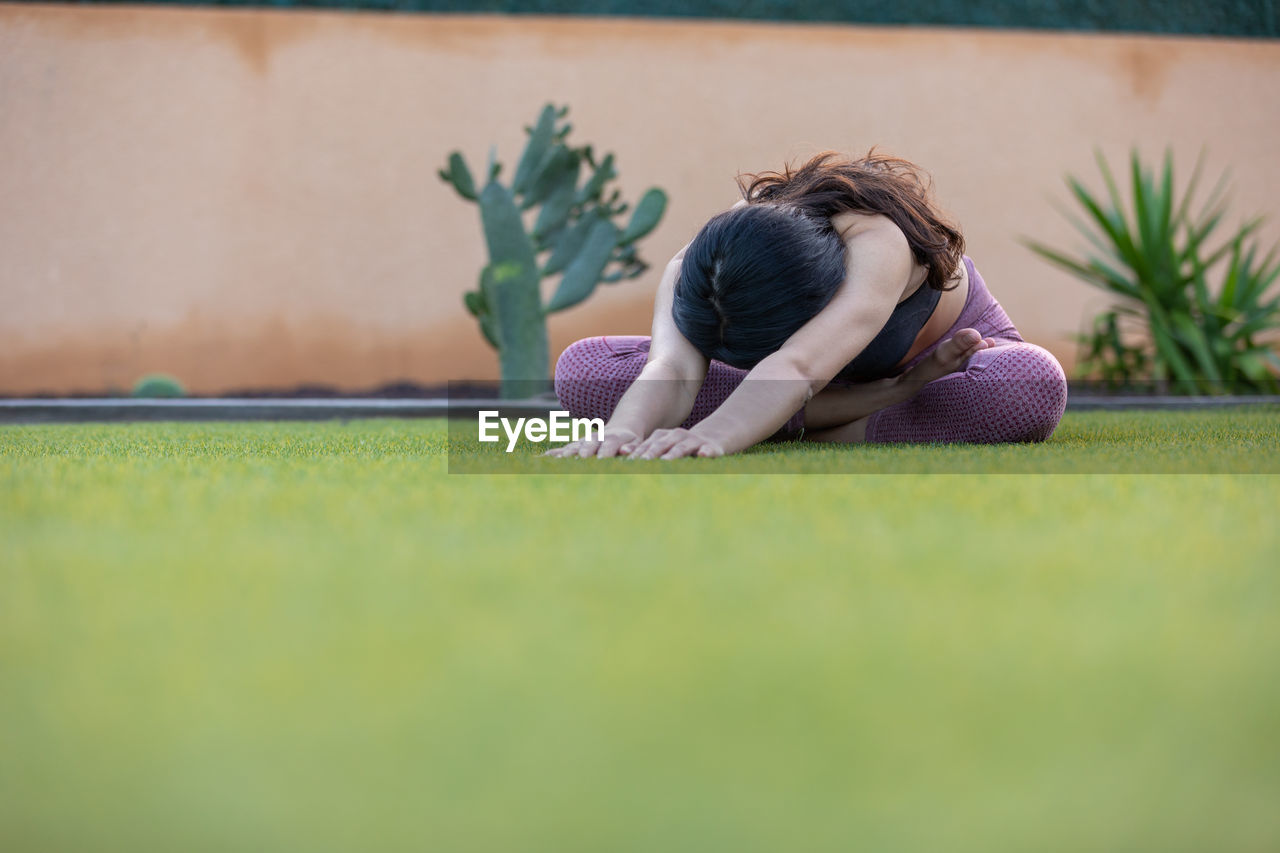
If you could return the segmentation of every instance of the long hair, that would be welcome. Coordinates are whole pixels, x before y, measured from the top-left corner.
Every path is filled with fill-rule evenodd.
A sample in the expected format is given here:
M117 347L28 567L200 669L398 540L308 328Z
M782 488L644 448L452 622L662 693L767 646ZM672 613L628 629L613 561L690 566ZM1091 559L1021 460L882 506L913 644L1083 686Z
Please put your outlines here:
M819 154L797 169L787 166L780 172L771 171L740 176L738 182L744 197L750 204L767 203L791 206L811 216L826 219L843 212L881 214L892 220L904 233L917 263L929 268L925 284L938 290L948 290L946 284L956 272L964 254L964 239L958 228L947 220L930 198L931 185L927 174L909 161L876 153L873 148L865 157L855 159L830 151Z
M827 218L814 217L796 208L768 204L746 205L721 213L706 224L686 249L673 297L673 319L678 329L704 356L747 370L780 348L784 342L828 303L845 277L845 246Z

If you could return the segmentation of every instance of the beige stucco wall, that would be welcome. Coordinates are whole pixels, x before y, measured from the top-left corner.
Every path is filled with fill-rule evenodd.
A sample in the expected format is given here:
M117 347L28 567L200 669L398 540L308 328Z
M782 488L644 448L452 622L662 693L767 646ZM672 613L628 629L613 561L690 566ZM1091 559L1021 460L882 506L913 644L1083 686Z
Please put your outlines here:
M1025 334L1072 360L1070 336L1102 300L1016 244L1020 233L1073 245L1073 236L1048 199L1064 199L1063 172L1093 175L1092 146L1118 158L1134 143L1153 154L1170 145L1185 170L1205 145L1211 170L1234 167L1238 212L1274 212L1280 191L1280 45L1272 42L957 30L650 21L0 5L0 394L121 388L149 370L173 372L197 392L318 382L358 389L401 378L423 382L494 376L497 363L459 301L484 259L477 215L434 176L449 151L459 147L479 162L492 142L512 165L523 143L521 128L547 99L571 105L576 138L616 152L628 196L656 182L670 191L672 207L645 252L659 262L686 241L707 216L735 200L734 175L828 148L862 151L875 143L931 169L941 201L962 223L978 266ZM644 333L657 273L609 289L552 321L553 347L590 333Z

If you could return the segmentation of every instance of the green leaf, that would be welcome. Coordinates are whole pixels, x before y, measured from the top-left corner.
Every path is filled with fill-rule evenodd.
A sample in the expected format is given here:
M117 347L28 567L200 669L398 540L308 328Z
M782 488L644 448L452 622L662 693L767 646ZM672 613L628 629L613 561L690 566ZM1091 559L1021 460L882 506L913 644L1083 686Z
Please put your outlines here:
M1131 173L1132 193L1135 212L1135 221L1142 251L1149 257L1155 243L1151 208L1151 191L1150 182L1141 166L1137 150L1131 151Z
M578 204L584 204L594 201L599 201L604 188L607 183L617 177L617 173L614 163L614 155L610 152L594 170L591 177L583 186L575 199Z
M1237 286L1240 280L1241 262L1241 248L1240 241L1233 242L1232 254L1227 273L1218 301L1219 307L1224 309L1235 305Z
M489 182L480 195L481 216L490 258L493 263L514 262L519 264L533 266L535 262L535 252L533 244L524 229L524 224L511 192L498 182Z
M497 159L497 150L496 146L491 146L488 156L486 171L487 177L485 183L496 180L502 169L502 165Z
M1178 206L1178 210L1173 216L1173 222L1186 223L1192 199L1198 186L1204 164L1205 150L1202 148L1197 157L1188 185L1184 191L1182 201Z
M1023 240L1023 245L1047 260L1073 274L1092 285L1133 298L1140 298L1140 291L1121 275L1095 259L1090 259L1089 264L1083 264L1057 251L1039 243Z
M535 239L542 240L565 226L575 205L576 187L580 170L580 161L574 157L569 168L558 172L555 177L556 182L548 194L535 222L532 233Z
M1140 278L1146 276L1146 266L1122 217L1118 215L1113 215L1105 211L1081 183L1074 178L1068 177L1068 183L1076 197L1091 215L1116 248L1118 257L1137 272Z
M1108 164L1100 148L1095 148L1094 153L1095 161L1098 166L1108 192L1112 209L1119 212L1124 210L1124 202Z
M1171 318L1182 342L1191 352L1200 367L1201 375L1211 381L1220 382L1222 377L1203 332L1186 314L1177 313Z
M549 149L543 163L539 166L531 183L526 190L523 197L522 209L527 210L547 200L565 181L572 180L575 185L580 162L580 156L564 145L558 143Z
M601 218L598 211L591 211L581 217L571 226L560 233L553 246L551 254L541 273L545 276L561 272L569 265L582 249L593 226Z
M657 226L665 211L667 203L667 194L659 188L651 188L645 193L637 204L630 220L619 240L622 244L629 244L647 235Z
M1150 313L1149 327L1160 359L1171 371L1177 380L1190 383L1195 381L1195 373L1181 351L1172 333L1173 324L1164 307L1154 301L1153 294L1144 294Z
M553 105L547 104L541 112L536 124L529 132L529 139L520 159L512 185L512 192L517 195L523 194L536 176L536 172L546 157L548 149L552 146L556 134L557 110Z
M1256 351L1247 351L1239 354L1236 361L1241 371L1247 377L1255 382L1262 382L1271 377L1266 360L1262 354Z
M468 200L477 201L477 193L472 175L461 153L455 151L449 155L447 170L442 170L437 174L446 182L451 183L460 196Z
M1277 245L1271 248L1260 264L1255 263L1256 245L1250 245L1240 265L1240 277L1242 282L1234 304L1242 310L1249 311L1258 305L1264 294L1280 274L1280 264L1276 263Z
M581 249L567 268L555 293L545 309L547 313L562 310L577 304L586 299L596 287L618 241L619 232L616 226L605 218L594 223Z
M490 345L495 349L500 349L498 326L498 319L490 309L486 295L486 290L496 295L488 264L481 272L477 290L464 293L464 303L470 313L477 318L482 334Z
M619 268L604 277L604 282L609 284L628 279L633 279L644 273L649 267L648 263L639 257L635 243L620 244L610 262Z
M479 317L479 324L482 334L488 343L495 349L500 349L496 320L492 314L486 314Z
M1169 246L1178 222L1173 217L1174 181L1174 175L1171 149L1166 148L1163 166L1163 173L1160 197L1160 206L1158 218L1162 230L1158 238L1163 245Z

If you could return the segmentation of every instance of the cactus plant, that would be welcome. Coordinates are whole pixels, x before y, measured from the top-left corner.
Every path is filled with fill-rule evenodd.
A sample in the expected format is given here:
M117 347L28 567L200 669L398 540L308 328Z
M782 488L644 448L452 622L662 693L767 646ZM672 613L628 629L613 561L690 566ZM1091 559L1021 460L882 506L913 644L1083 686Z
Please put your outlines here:
M526 128L528 139L509 186L498 181L503 168L491 150L481 186L460 151L451 153L439 176L465 200L478 203L488 254L476 289L464 294L464 306L477 320L485 339L498 350L504 395L519 395L512 388L546 387L550 366L546 315L575 306L590 296L599 283L614 283L641 275L649 266L637 253L636 242L654 230L666 210L667 195L658 187L647 190L632 210L609 185L617 176L613 153L597 159L591 146L574 147L566 141L572 127L566 120L567 108L547 104L532 127ZM544 300L543 279L559 279ZM622 227L615 221L632 211Z

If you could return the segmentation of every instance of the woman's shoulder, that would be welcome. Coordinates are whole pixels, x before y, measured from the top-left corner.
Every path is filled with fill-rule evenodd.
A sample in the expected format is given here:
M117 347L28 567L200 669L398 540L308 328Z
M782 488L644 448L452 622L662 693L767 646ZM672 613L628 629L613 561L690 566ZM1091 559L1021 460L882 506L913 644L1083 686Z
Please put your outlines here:
M847 252L861 252L862 248L870 244L889 247L893 250L913 255L908 237L901 227L886 215L850 212L836 214L831 217L832 226L844 244Z
M927 279L928 271L915 256L908 237L901 227L886 215L848 212L834 215L831 220L833 227L840 236L846 248L846 262L851 273L861 265L860 260L872 253L883 258L896 257L908 264L905 279L888 278L878 282L894 295L895 302L900 301L915 291Z
M848 211L837 213L831 217L831 225L846 243L853 238L869 232L903 233L901 229L891 218L883 214Z

